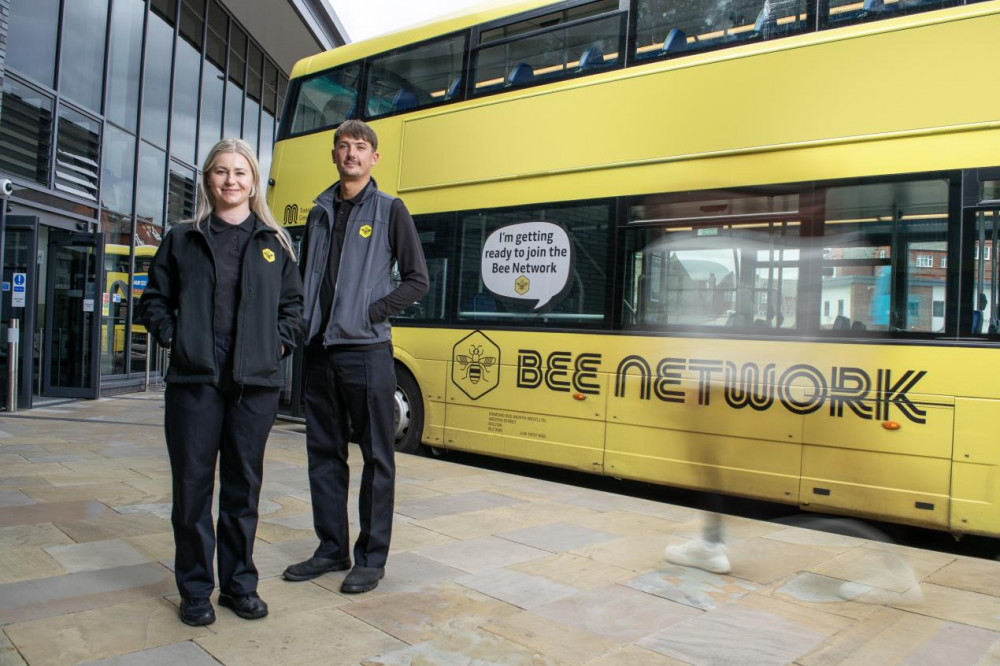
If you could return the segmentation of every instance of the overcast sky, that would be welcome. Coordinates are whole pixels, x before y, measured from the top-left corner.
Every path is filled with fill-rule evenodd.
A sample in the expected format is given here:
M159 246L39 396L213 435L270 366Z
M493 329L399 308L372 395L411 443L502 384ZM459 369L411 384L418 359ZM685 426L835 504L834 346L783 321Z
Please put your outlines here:
M359 41L377 35L395 31L467 7L482 4L483 0L326 0L333 8L345 29L351 42Z

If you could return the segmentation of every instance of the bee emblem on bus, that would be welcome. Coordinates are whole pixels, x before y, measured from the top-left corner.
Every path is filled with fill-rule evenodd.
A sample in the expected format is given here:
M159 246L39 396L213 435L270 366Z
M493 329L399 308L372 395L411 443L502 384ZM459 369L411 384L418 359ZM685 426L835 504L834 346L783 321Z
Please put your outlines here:
M489 381L488 376L489 368L493 366L496 360L494 356L484 356L482 345L471 345L469 348L469 355L459 354L455 358L465 371L464 378L469 380L473 384L478 384L481 380Z
M452 382L473 401L497 387L500 381L500 348L480 331L474 331L457 342L453 348L452 357Z

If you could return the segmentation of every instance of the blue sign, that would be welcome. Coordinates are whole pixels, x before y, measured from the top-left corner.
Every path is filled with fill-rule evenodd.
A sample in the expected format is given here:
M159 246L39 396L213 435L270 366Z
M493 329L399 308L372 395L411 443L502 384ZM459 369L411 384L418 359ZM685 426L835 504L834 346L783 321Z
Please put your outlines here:
M2 284L2 290L3 292L7 292L11 290L11 283L8 281L3 281Z
M16 288L18 286L23 287L26 283L26 273L15 273L13 277L13 282Z
M148 283L148 275L135 275L133 278L133 290L144 290Z

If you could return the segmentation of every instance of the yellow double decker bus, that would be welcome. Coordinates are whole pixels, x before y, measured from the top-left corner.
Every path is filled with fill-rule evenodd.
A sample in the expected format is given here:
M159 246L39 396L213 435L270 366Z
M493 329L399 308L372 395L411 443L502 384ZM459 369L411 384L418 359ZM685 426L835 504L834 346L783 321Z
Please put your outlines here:
M414 216L432 276L430 293L394 319L399 449L458 449L602 474L787 503L818 511L876 518L964 533L1000 536L1000 451L993 428L1000 407L997 251L1000 213L1000 89L988 83L987 63L995 61L1000 2L904 0L529 0L498 4L301 60L293 71L272 166L271 206L293 233L300 233L315 196L337 178L329 157L333 131L345 118L362 117L378 131L382 158L374 173L380 188L403 198Z

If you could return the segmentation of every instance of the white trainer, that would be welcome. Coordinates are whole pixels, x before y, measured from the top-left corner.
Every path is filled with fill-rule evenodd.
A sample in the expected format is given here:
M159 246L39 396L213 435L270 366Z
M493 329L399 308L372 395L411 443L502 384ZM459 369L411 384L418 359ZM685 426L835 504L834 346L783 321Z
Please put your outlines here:
M725 546L721 543L712 543L699 538L691 540L681 545L668 546L664 552L665 559L672 564L696 568L716 574L728 574L731 570L731 565L727 556Z

